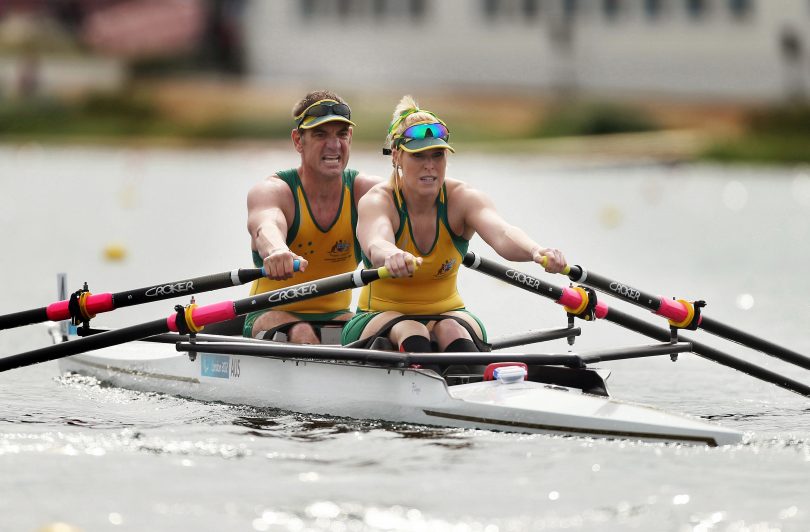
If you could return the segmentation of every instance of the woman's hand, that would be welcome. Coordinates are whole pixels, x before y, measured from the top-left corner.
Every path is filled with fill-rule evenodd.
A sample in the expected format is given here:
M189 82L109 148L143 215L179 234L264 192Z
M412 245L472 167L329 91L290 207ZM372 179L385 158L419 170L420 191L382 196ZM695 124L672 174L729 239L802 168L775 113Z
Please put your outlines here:
M393 277L411 277L419 266L422 264L422 258L413 256L412 254L401 250L397 250L386 257L384 265Z
M563 254L560 250L552 248L539 248L533 252L532 260L544 267L547 272L552 273L562 273L566 266L566 260Z

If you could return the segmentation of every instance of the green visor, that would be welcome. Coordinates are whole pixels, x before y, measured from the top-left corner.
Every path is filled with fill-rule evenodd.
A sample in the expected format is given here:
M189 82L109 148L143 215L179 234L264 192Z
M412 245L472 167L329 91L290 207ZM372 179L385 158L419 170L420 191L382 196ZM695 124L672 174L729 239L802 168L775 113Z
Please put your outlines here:
M324 116L316 117L307 116L303 119L299 127L301 129L310 129L331 121L339 121L347 123L352 126L357 126L352 121L342 116L333 114L328 114Z
M410 153L414 153L432 149L447 149L454 153L454 149L449 144L449 131L446 125L436 117L437 122L423 122L412 125L403 131L403 133L394 139L393 144L394 146Z
M455 152L454 148L445 140L441 138L429 137L418 139L403 138L399 143L399 148L407 152L414 153L420 152L432 149L447 149L453 152Z
M331 121L340 121L355 126L351 119L351 111L348 105L344 103L340 103L334 100L324 99L316 102L311 105L295 118L300 129L310 129Z

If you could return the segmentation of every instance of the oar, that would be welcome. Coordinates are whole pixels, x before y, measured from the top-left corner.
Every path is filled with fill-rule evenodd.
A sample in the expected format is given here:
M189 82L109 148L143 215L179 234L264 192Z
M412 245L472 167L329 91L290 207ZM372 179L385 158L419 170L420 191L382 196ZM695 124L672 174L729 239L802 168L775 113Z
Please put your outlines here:
M554 300L559 303L564 298L571 303L566 303L566 307L576 307L582 298L582 294L574 289L557 287L532 276L468 252L463 261L465 266L523 289ZM724 353L716 349L679 335L679 339L692 344L692 351L700 356L802 395L810 397L810 386ZM664 342L670 340L671 334L669 330L651 325L637 318L607 306L604 302L599 301L596 308L596 317L612 322L649 337Z
M249 312L269 309L276 306L312 298L362 286L381 278L390 277L387 269L383 267L375 269L361 270L329 277L280 289L235 301L227 301L204 306L193 305L166 318L98 334L71 341L65 342L0 359L0 372L34 364L133 341L168 332L196 332L206 325L228 320Z
M241 269L177 281L173 281L136 289L115 293L103 293L88 295L78 300L74 312L88 319L99 313L111 311L119 308L241 285L266 276L263 267L254 269ZM8 329L50 320L55 322L72 318L70 300L62 300L44 307L12 313L0 316L0 330Z
M651 311L670 320L674 324L688 325L695 316L694 304L686 301L679 301L654 295L631 286L625 283L608 278L578 266L571 266L570 271L564 272L572 281L589 286ZM810 358L769 341L712 319L701 312L697 319L697 327L718 336L799 366L810 370Z

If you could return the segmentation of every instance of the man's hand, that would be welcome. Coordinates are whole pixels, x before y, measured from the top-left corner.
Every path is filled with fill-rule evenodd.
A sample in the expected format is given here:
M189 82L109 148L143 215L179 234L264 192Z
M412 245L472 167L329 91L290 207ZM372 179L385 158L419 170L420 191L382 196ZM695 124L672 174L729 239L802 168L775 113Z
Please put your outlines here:
M299 260L299 271L305 271L308 265L308 261L297 255L286 248L278 248L272 251L264 259L263 263L267 277L274 280L283 280L291 278L294 273L294 261Z

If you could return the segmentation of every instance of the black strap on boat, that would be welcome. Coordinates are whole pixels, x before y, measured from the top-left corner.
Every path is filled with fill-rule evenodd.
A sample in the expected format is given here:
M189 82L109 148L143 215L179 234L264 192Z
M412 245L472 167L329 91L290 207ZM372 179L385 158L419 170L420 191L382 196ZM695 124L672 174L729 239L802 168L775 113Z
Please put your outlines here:
M671 326L683 329L692 330L697 330L701 320L701 309L707 305L706 301L700 300L689 303L693 310L693 314L689 323L685 324L674 324L671 319L670 322Z
M462 326L470 335L477 348L480 352L491 352L491 344L487 343L480 339L475 331L467 321L457 316L443 315L402 315L388 321L379 331L367 338L356 341L346 345L345 347L360 348L369 348L377 339L382 337L386 338L393 326L402 321L412 320L416 319L422 321L439 321L447 319L453 319Z
M87 283L85 281L83 288L72 293L68 302L68 311L70 315L71 324L77 326L82 325L89 328L89 321L95 316L89 314L85 306L86 299L90 294Z
M567 312L569 316L573 316L588 321L594 321L596 318L595 311L598 301L596 291L590 287L578 286L577 288L584 290L587 296L586 299L586 303L585 307L576 313Z
M179 334L187 335L192 332L188 325L186 319L186 315L185 308L181 305L177 305L173 308L176 312L176 326Z

